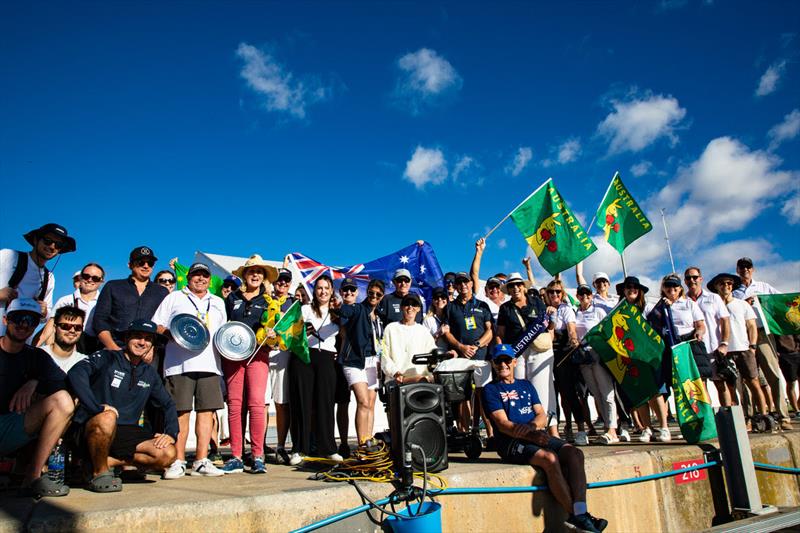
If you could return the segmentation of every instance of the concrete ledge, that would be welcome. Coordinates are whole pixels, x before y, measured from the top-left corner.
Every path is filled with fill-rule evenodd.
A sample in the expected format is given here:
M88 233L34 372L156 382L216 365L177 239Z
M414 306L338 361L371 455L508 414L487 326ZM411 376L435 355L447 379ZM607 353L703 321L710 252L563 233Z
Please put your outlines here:
M289 531L362 504L356 492L347 484L307 480L309 472L271 465L266 476L240 474L217 478L188 478L172 481L158 481L151 475L147 482L126 484L122 493L102 495L75 488L68 497L35 502L0 495L0 533L23 530L36 532L69 531L149 532L156 531ZM610 521L609 531L693 531L711 528L716 514L712 496L721 490L714 488L710 476L680 484L673 478L626 486L589 490L588 498L589 509ZM495 495L457 495L440 497L444 531L461 532L467 527L472 531L561 531L565 515L547 492ZM686 460L703 460L703 449L678 442L665 445L643 445L636 443L621 446L584 448L588 482L603 481L653 474L673 469L673 463ZM443 473L451 487L523 486L546 484L544 476L529 467L502 465L494 454L484 454L476 464L453 456L450 469ZM751 441L755 461L798 467L800 463L800 431L781 434L752 436ZM783 507L800 506L800 482L797 476L758 472L763 502ZM379 531L363 514L330 526L323 531ZM392 491L389 484L361 483L367 494L378 500Z

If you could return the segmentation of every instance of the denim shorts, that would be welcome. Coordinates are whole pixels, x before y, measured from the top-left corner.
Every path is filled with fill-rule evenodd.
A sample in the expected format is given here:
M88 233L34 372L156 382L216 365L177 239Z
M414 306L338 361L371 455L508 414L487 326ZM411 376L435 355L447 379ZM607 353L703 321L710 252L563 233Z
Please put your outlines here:
M540 446L529 442L516 439L512 439L507 445L503 457L505 461L514 464L530 464L530 460L538 451L542 449L553 452L557 455L563 446L567 444L564 440L551 436L545 446Z
M36 435L28 435L24 429L24 414L16 413L9 413L0 416L0 455L4 455L15 451L21 448L36 438Z

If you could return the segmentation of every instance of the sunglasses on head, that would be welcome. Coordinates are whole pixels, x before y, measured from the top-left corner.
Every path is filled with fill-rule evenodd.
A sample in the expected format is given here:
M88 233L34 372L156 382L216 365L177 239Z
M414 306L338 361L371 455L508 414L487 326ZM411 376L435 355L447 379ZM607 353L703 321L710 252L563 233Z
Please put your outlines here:
M19 314L15 313L13 314L7 315L7 320L11 323L17 326L29 328L37 325L40 321L39 317L35 315L26 313L21 313Z
M54 246L58 250L62 250L66 244L62 241L56 240L46 237L41 237L41 242L46 246Z
M155 260L151 259L139 259L134 262L134 266L140 267L145 266L152 268L155 264Z
M64 331L68 331L83 332L83 325L79 324L75 324L65 323L57 323L56 325L60 330Z
M158 278L157 281L160 284L168 284L170 285L175 284L175 280L171 278Z
M102 276L98 276L92 275L86 273L82 273L80 276L82 280L87 281L89 281L97 283L101 282L104 278Z

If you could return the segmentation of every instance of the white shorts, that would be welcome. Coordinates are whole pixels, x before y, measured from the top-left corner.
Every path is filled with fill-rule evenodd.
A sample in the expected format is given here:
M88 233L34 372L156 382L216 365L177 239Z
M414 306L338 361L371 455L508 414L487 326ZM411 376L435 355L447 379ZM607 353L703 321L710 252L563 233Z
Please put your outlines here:
M365 368L361 369L345 366L342 367L344 375L349 386L351 387L357 383L366 383L369 390L377 390L378 386L377 363L377 357L372 356L365 359Z
M289 361L292 356L291 352L287 351L279 351L275 350L270 352L269 361L269 369L268 382L265 395L265 404L273 403L288 404L290 399L288 369Z
M476 387L483 387L492 381L492 369L489 361L473 361L473 382Z

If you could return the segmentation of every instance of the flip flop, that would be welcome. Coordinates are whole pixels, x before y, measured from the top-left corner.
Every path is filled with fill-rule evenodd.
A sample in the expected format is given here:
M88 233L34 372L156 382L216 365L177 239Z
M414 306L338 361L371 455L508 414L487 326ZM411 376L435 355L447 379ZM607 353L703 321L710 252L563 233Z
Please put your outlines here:
M99 493L105 493L118 492L122 490L122 481L119 477L115 477L112 471L108 470L93 477L90 483L89 490Z
M19 495L23 497L33 497L37 498L48 497L61 497L69 494L70 489L66 484L56 482L44 475L32 482L30 486L19 488Z

